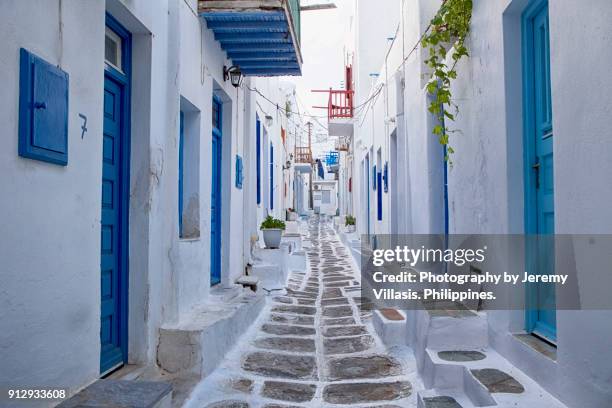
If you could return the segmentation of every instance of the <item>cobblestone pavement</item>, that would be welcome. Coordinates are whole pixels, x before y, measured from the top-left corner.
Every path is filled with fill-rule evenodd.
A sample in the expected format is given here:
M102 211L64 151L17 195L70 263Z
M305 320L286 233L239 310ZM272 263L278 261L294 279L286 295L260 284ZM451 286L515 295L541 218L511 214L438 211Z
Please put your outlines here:
M196 387L187 407L208 408L239 408L254 407L277 408L345 406L389 408L398 407L416 407L416 390L420 385L416 372L416 364L409 350L396 348L387 351L372 328L368 300L360 297L359 276L348 252L328 223L314 218L309 223L309 233L305 240L306 250L310 266L307 271L291 275L286 293L271 295L263 312L246 334L240 345L229 354L219 368Z

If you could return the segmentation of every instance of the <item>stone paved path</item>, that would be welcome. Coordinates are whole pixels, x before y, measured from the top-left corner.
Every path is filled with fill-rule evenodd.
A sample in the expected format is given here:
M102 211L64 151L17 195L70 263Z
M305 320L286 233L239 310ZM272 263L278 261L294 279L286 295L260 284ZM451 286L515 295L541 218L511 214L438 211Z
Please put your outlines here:
M417 378L415 362L409 351L397 349L389 351L381 344L372 327L368 300L360 297L359 276L346 249L328 224L313 218L309 223L309 231L305 244L310 267L307 271L292 274L285 294L271 295L267 306L236 349L229 354L223 364L197 387L187 406L201 408L238 408L255 407L276 408L344 406L389 408L400 407L416 407L416 388L420 382Z

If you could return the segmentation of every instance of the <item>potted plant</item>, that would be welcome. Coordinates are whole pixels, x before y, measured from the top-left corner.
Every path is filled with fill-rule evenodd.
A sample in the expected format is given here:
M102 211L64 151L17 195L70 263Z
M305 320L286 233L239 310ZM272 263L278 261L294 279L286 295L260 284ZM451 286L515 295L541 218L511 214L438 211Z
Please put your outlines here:
M346 232L350 233L355 232L356 228L356 218L351 215L346 215L345 220L345 224Z
M266 247L272 249L279 248L282 236L282 233L285 229L285 222L268 215L262 223L260 228L262 231L264 240Z

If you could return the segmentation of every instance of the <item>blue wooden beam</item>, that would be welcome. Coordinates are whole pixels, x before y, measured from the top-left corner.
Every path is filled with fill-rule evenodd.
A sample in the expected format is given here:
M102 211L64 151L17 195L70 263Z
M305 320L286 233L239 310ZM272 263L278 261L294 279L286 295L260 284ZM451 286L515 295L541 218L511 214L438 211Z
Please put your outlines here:
M281 21L286 20L284 10L279 8L278 10L260 11L247 12L247 11L226 12L216 11L208 11L200 14L200 16L205 18L208 21L226 21L230 20L237 21Z
M230 43L226 44L222 44L223 49L228 53L239 52L283 52L290 51L295 52L295 46L291 43Z
M258 53L251 53L255 55L237 54L227 54L234 62L246 63L250 63L258 61L291 61L298 62L294 52L281 53L273 52L262 52Z
M273 42L271 43L280 42L291 42L291 37L288 32L280 33L219 33L215 32L215 39L223 43L235 43L264 42Z
M271 51L272 52L263 51L255 52L250 50L246 52L228 52L228 57L234 60L248 61L271 60L296 60L296 55L294 51L283 51L279 52Z
M286 32L288 29L288 23L285 21L212 21L207 23L208 28L216 32L235 31L233 30L246 31L262 31L260 32L277 31Z
M278 68L297 67L297 61L279 61L267 60L265 61L246 61L238 64L242 70L247 70L255 68L269 68L269 67L273 68L280 67Z
M300 76L302 71L298 68L252 68L254 69L243 70L243 74L246 76L279 76L283 75L292 76Z

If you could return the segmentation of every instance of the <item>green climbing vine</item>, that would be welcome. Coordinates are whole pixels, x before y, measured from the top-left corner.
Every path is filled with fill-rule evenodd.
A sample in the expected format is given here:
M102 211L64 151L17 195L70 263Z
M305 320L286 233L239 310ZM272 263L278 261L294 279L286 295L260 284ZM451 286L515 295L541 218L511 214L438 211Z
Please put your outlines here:
M427 85L427 91L432 97L428 110L438 116L439 124L434 127L433 134L439 138L439 142L447 147L446 161L454 151L449 144L449 135L460 131L450 129L445 124L445 118L454 121L459 111L459 107L453 100L451 92L451 81L457 78L456 66L461 59L469 56L465 42L470 30L470 25L472 13L472 0L443 0L439 10L431 21L429 29L424 35L421 41L422 47L429 51L429 57L424 61L432 71L431 77ZM451 65L447 65L447 53L451 50Z

